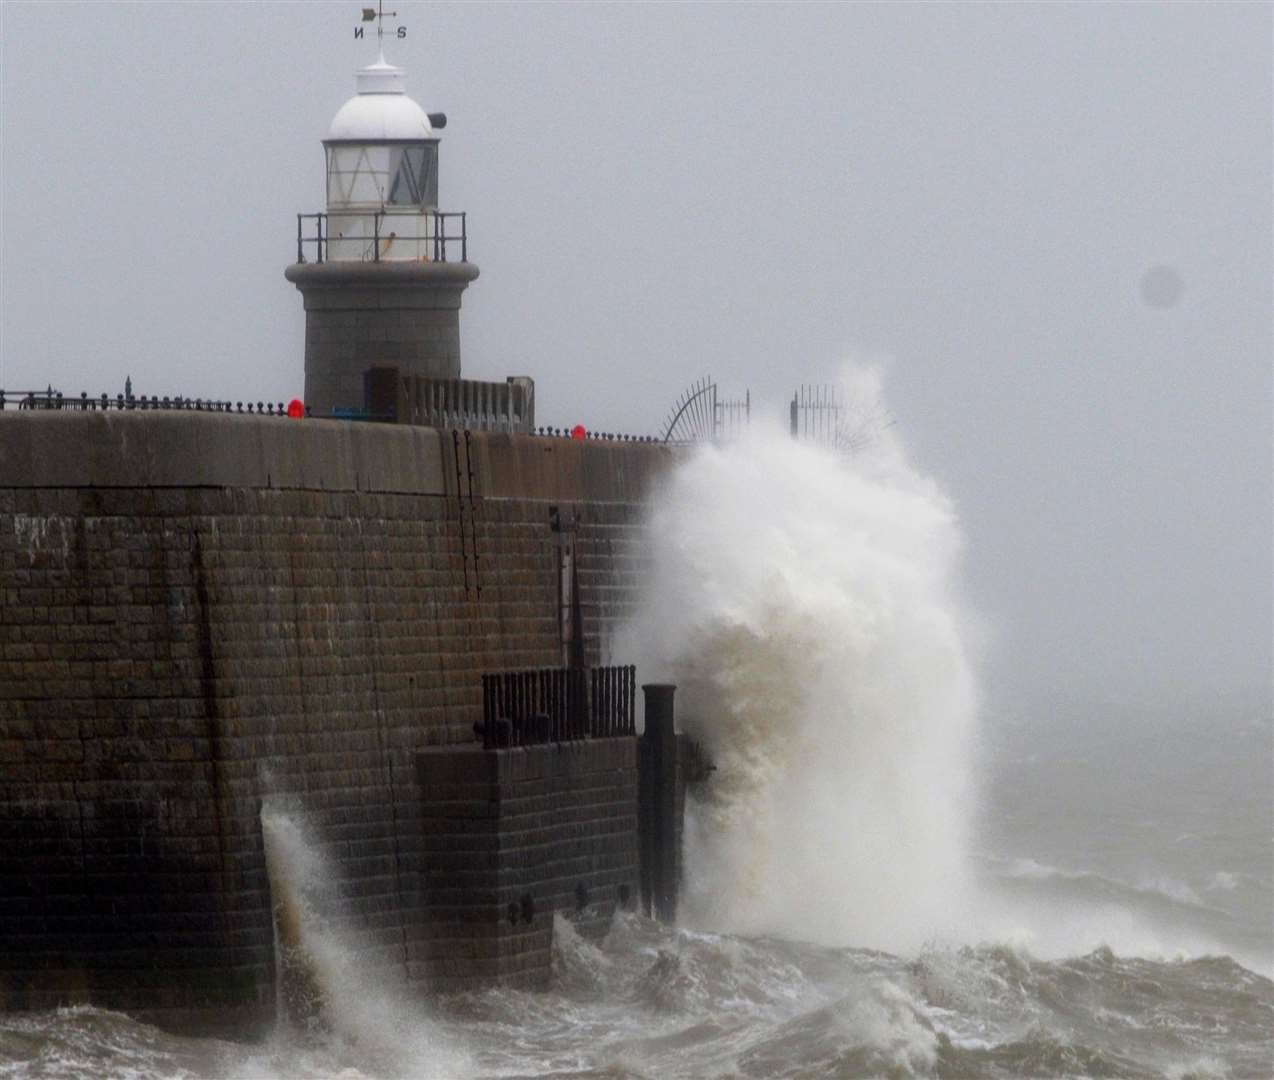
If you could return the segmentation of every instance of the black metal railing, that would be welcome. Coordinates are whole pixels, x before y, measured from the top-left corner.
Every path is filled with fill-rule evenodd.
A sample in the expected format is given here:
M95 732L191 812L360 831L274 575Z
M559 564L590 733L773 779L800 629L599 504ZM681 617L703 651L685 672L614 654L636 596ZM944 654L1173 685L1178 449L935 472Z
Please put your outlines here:
M750 390L746 390L742 398L723 398L719 396L717 385L708 375L693 383L677 400L665 424L662 441L674 444L692 444L702 442L722 442L735 440L745 435L750 421Z
M637 435L586 430L582 436L574 435L571 428L559 428L551 427L537 427L528 434L570 439L579 438L593 440L644 443L662 443L663 439L657 436Z
M793 438L851 457L879 439L883 431L893 426L894 421L875 396L859 395L836 384L813 385L803 384L796 389L790 404L790 432Z
M607 666L590 668L552 668L498 673L482 675L483 719L474 729L486 749L635 735L635 666Z
M0 411L10 408L21 410L80 411L135 411L168 410L288 416L288 407L283 402L235 401L173 396L136 396L123 394L91 396L83 392L77 396L51 390L41 391L0 391Z
M395 244L401 252L404 246L420 245L433 263L455 261L454 257L458 251L460 263L467 262L467 212L448 212L430 211L408 215L381 210L364 213L345 211L332 214L324 212L297 215L297 263L329 261L330 244L362 246L356 261L377 262L396 258ZM329 235L329 218L364 221L372 219L371 233ZM416 221L427 218L431 225L424 236L400 236L392 226L395 221Z

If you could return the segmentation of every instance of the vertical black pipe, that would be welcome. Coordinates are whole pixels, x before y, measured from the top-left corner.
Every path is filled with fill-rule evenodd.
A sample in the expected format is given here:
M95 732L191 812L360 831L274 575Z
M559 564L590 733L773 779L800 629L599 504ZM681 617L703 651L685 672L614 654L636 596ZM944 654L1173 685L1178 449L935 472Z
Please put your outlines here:
M644 684L642 688L645 696L645 730L640 740L639 757L639 839L642 905L647 914L669 923L675 921L679 883L680 855L677 842L676 799L677 745L674 722L674 702L675 686L666 684Z

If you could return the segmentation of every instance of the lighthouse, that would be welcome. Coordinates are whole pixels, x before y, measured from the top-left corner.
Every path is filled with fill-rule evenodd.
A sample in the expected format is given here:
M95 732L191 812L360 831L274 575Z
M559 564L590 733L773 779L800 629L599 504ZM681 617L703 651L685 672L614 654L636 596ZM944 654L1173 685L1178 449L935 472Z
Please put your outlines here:
M401 376L459 380L461 369L459 318L463 290L479 275L478 267L470 261L466 214L439 210L438 161L445 114L425 112L405 91L405 71L385 61L383 48L376 62L356 72L357 93L338 110L323 141L326 172L326 210L297 214L297 260L284 274L302 293L306 315L305 401L313 417L367 417L371 374L395 369Z

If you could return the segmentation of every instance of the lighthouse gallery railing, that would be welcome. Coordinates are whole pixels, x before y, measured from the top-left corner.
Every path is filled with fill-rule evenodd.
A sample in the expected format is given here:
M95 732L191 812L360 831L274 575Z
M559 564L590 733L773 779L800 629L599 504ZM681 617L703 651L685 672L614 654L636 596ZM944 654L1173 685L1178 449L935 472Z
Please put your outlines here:
M297 215L297 263L328 261L329 246L332 240L329 234L329 219L334 217L340 220L370 219L372 227L369 233L338 235L334 240L341 245L363 245L365 253L362 260L376 262L390 259L391 244L397 239L412 244L424 244L434 262L458 261L467 263L467 224L465 212L428 211L421 215L411 214L410 219L426 218L430 227L424 237L398 237L392 224L409 216L400 212L374 211L368 212L342 211L335 214L324 212ZM313 255L307 259L307 251Z

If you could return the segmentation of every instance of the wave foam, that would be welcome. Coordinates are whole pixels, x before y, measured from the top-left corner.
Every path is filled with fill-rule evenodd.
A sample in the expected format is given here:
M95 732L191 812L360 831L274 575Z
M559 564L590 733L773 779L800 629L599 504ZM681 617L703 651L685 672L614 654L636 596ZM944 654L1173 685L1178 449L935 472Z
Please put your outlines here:
M915 948L966 906L965 844L970 802L969 752L975 713L975 685L966 645L967 625L953 594L960 539L951 505L932 482L912 469L889 431L865 455L849 460L793 440L778 429L757 428L740 444L699 450L677 470L658 500L651 525L655 572L623 650L639 657L642 671L678 684L678 714L684 729L700 738L717 767L708 801L692 808L687 829L688 917L715 928L886 948ZM878 398L878 376L858 373L854 398Z
M421 1005L419 991L408 987L400 974L367 964L358 943L331 916L340 914L336 870L324 858L299 817L266 808L261 815L272 888L275 894L277 920L288 925L280 947L295 951L315 983L311 1004L318 1008L317 1024L308 1025L305 1053L299 1055L294 1042L282 1031L265 1053L251 1062L252 1075L283 1076L339 1073L346 1076L383 1075L424 1080L468 1075L472 1070L458 1047L446 1038Z

